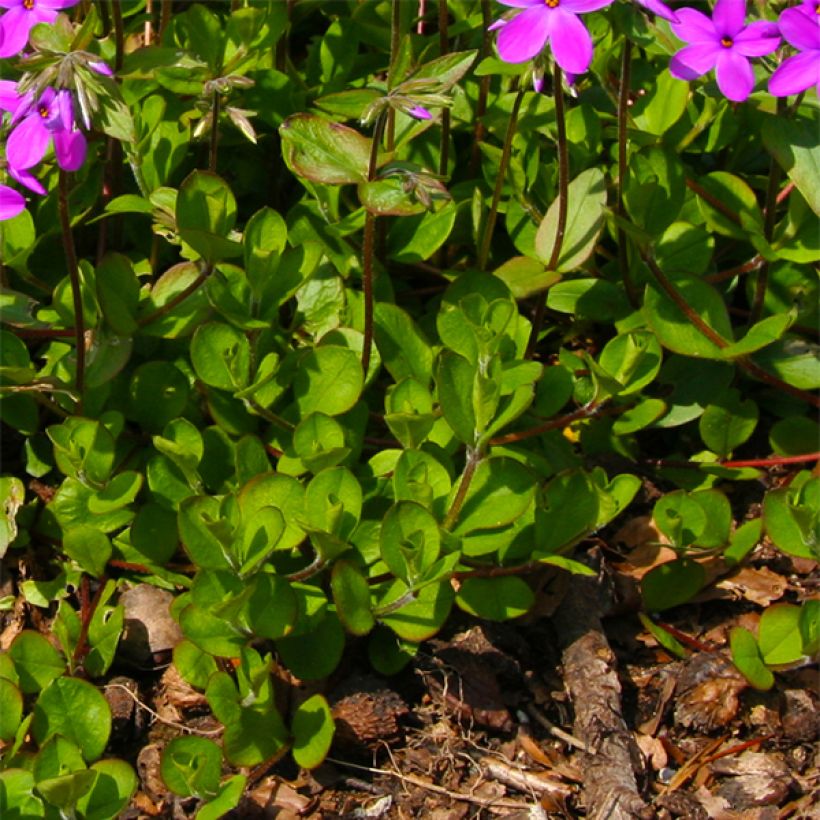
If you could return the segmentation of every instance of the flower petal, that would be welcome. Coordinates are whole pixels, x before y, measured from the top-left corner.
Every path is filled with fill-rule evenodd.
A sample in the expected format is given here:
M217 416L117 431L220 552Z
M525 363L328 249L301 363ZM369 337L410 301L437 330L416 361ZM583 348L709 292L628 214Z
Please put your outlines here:
M564 10L564 4L554 9L550 44L556 63L565 71L575 74L581 74L586 72L592 59L593 47L591 36L582 22L575 14Z
M671 58L669 67L671 75L679 79L691 80L704 74L714 67L720 52L725 50L713 43L697 43L685 47L679 51Z
M0 19L0 58L6 58L17 54L27 45L29 32L34 21L30 19L30 13L20 5L8 10Z
M499 3L508 7L525 8L537 5L542 5L541 0L498 0Z
M13 113L16 111L21 99L20 95L17 92L16 82L9 80L0 80L0 110L7 111Z
M561 0L559 8L574 14L587 13L601 9L612 4L615 0Z
M809 51L788 58L778 67L771 77L769 83L769 92L777 98L799 93L816 84L820 84L820 53Z
M745 101L754 87L754 75L748 59L732 49L724 49L717 55L716 70L716 77L718 86L721 92L730 100L737 102Z
M68 132L60 131L53 134L56 157L59 167L66 171L75 171L79 169L85 160L87 149L87 142L85 136L79 131Z
M771 53L776 50L780 43L780 33L778 28L775 24L764 21L758 21L749 25L734 38L734 50L747 57L760 57Z
M720 38L716 32L715 27L711 19L697 10L690 8L682 8L676 12L679 22L672 23L671 27L676 36L683 41L696 43L701 42L719 42Z
M746 13L746 0L716 0L712 16L715 29L721 38L725 36L733 38L744 28Z
M0 185L0 221L11 219L21 213L25 208L25 198L17 191L5 185Z
M25 170L16 168L9 166L8 169L9 174L14 180L38 194L42 195L46 195L46 190L39 181L32 174Z
M679 22L680 19L675 12L668 8L664 3L659 0L634 0L641 6L650 12L658 16L671 22Z
M813 14L807 21L808 15L804 14L803 7L785 9L779 18L778 23L781 34L792 46L801 50L820 49L820 18Z
M499 33L497 43L499 55L504 62L515 63L527 61L538 54L543 48L548 38L550 27L550 13L545 6L541 5L524 11L508 23Z
M71 7L77 4L81 0L36 0L37 5L49 9L58 10Z
M6 142L6 156L8 164L18 169L26 169L34 166L43 158L48 147L50 136L50 132L44 126L38 113L34 112L23 119L11 132Z

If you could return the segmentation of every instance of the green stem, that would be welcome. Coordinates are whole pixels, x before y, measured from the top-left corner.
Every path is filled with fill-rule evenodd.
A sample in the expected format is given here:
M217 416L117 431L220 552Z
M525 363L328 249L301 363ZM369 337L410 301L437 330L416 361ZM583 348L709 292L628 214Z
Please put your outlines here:
M450 112L448 108L443 108L441 116L439 172L440 177L446 178L448 165L449 153L450 125ZM447 4L447 0L439 0L438 12L439 36L439 50L442 57L449 52L449 45L448 26L449 18Z
M82 415L85 362L85 329L80 274L70 219L68 200L68 173L60 169L58 183L58 206L62 237L62 241L66 259L72 295L74 315L74 331L76 351L76 366L75 387L78 395L77 414Z
M563 74L561 69L556 62L554 66L553 89L555 108L557 139L558 173L558 213L555 238L547 269L551 271L556 270L563 246L568 210L569 164L564 102L562 83ZM528 357L532 355L537 344L544 318L546 307L546 298L542 298L537 305L527 350Z
M122 9L120 0L112 0L111 5L112 15L115 37L115 62L114 69L116 75L120 72L123 66L124 52L124 27L122 13Z
M627 38L623 46L618 104L618 172L617 195L617 211L620 216L625 218L624 193L628 170L627 163L628 134L627 129L629 95L631 82L631 64L632 42ZM637 308L640 304L639 295L630 271L625 230L619 226L617 234L619 267L626 293L633 308Z
M389 92L397 80L394 74L398 57L401 35L401 0L392 0L391 13L390 63L387 82ZM393 151L395 143L395 111L389 107L387 115L386 142L386 150Z
M471 156L469 166L469 177L477 176L481 157L480 144L483 139L485 130L482 120L486 112L491 76L486 74L480 79L478 96L476 104L476 113ZM480 53L480 60L491 54L489 27L491 23L491 13L490 0L481 0L482 24L483 35Z
M781 172L780 164L772 156L770 165L764 213L764 236L768 244L771 242L775 227ZM759 270L756 277L754 294L749 321L750 325L760 320L763 311L768 283L770 265L768 261L764 261ZM785 114L785 101L782 97L777 100L777 115L782 118Z
M212 118L209 145L209 153L208 168L212 173L216 173L217 164L218 142L218 128L220 109L219 92L214 90L212 96L212 109L211 114Z
M367 376L370 362L373 337L373 290L375 237L376 217L371 212L367 211L365 219L362 254L362 269L364 308L364 334L362 356L361 361L364 375ZM383 112L377 119L372 140L368 169L368 181L375 180L378 164L378 154L387 118Z
M508 125L490 208L484 228L477 263L479 270L485 270L489 256L490 246L495 225L502 191L504 186L511 153L512 142L516 131L518 118L523 97L524 90L520 89L516 96Z
M477 468L482 460L483 454L477 449L468 446L465 468L462 474L460 483L457 492L450 509L445 517L442 525L444 529L449 530L455 525L466 497Z

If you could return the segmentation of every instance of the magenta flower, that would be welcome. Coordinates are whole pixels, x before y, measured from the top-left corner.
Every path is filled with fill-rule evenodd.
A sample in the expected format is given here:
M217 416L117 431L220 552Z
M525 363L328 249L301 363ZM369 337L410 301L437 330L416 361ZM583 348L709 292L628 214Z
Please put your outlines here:
M25 209L25 199L19 192L5 185L0 184L0 221L8 220L16 216Z
M777 98L799 93L814 85L819 96L820 93L820 4L814 0L809 0L798 6L784 10L777 21L784 39L801 52L787 58L775 71L769 81L769 92Z
M499 0L503 5L525 9L501 27L497 42L499 55L504 62L515 63L524 62L536 56L549 41L555 61L563 70L576 74L585 73L592 59L593 47L591 36L579 18L579 14L591 12L609 6L614 0Z
M10 57L18 53L26 46L31 28L39 23L52 23L56 19L58 11L75 5L80 0L0 0L0 8L8 9L0 19L0 58Z
M671 22L679 22L676 13L669 9L664 3L659 0L635 0L636 3L650 12Z
M754 87L754 74L748 58L763 56L776 50L781 39L777 25L763 20L745 25L746 0L717 0L711 19L695 9L683 8L677 11L679 22L670 25L677 37L691 44L676 52L670 63L670 73L678 79L691 80L706 73L714 68L719 89L728 99L740 103L748 97Z
M68 171L74 171L81 167L85 159L87 147L85 136L75 128L73 106L70 93L66 90L55 91L48 87L35 104L30 97L21 100L11 122L17 123L7 139L6 154L9 167L18 170L25 170L34 166L42 159L48 148L49 142L53 141L56 158L61 169Z

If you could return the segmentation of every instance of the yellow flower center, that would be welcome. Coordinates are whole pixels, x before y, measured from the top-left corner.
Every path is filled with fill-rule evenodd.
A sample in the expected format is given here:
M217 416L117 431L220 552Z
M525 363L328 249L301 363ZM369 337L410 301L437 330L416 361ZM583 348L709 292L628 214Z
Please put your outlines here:
M550 8L555 8L559 6L560 4L560 0L545 0L545 5Z
M733 45L733 41L731 38L727 37L723 37L720 42L723 47L726 48L731 48Z
M22 4L25 9L30 11L34 8L36 0L23 0Z
M49 115L49 109L45 106L41 106L38 110L39 115L44 119L47 119Z

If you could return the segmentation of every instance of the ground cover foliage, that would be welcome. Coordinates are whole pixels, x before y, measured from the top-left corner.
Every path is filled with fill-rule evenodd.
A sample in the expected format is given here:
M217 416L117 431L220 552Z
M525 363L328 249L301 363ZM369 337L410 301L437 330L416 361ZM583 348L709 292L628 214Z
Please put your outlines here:
M4 0L0 28L0 320L2 455L0 535L0 813L4 817L233 816L451 816L778 816L808 816L818 769L807 748L817 736L818 556L818 284L820 184L816 87L820 26L816 3L691 3L501 0L284 0L223 2ZM641 750L615 774L632 777L607 809L584 778L636 741ZM624 749L601 749L591 725L612 718ZM595 705L595 686L626 687L624 707ZM330 781L328 757L360 779L343 787Z

